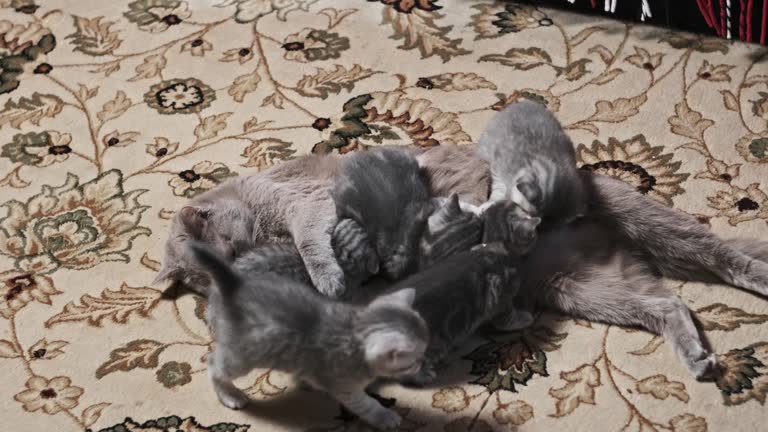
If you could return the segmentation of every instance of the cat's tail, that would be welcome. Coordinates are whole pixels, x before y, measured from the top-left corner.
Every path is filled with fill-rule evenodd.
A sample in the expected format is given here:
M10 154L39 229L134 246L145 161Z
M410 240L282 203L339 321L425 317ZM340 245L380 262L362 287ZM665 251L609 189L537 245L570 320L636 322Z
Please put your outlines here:
M226 294L227 291L231 291L242 285L242 280L240 276L234 272L230 264L204 244L195 241L189 242L189 250L192 255L199 265L205 268L215 281L215 285L222 294Z

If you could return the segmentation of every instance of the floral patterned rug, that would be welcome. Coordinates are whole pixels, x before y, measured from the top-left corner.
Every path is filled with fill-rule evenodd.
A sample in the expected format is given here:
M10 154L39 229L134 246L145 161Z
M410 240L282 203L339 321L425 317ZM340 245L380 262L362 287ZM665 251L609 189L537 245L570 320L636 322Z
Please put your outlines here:
M768 51L762 48L513 4L463 0L231 0L141 0L118 2L87 0L0 0L0 368L0 416L5 430L242 432L366 430L350 414L322 395L298 389L288 375L260 370L238 382L256 400L248 410L236 413L219 405L207 381L204 360L210 348L203 301L188 296L173 302L160 296L163 287L151 286L172 214L189 198L233 176L249 174L307 152L344 152L385 143L416 143L421 146L470 144L495 110L520 99L536 100L556 113L575 141L580 164L627 181L651 198L691 214L720 234L768 239ZM376 390L379 401L403 414L403 431L471 431L512 430L686 431L759 430L764 428L768 379L768 301L729 287L669 282L695 313L726 370L716 383L695 383L659 336L549 315L526 331L501 337L480 336L457 352L434 388L413 391L388 385Z

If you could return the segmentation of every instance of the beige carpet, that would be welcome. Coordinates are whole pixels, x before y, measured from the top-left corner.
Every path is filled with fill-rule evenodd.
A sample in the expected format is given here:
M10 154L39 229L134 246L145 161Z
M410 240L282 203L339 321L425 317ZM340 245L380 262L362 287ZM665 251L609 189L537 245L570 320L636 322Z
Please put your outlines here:
M220 405L209 387L203 360L211 344L203 317L204 304L188 296L174 303L160 298L162 287L151 287L172 213L189 198L231 176L248 174L308 151L347 151L383 143L417 143L424 146L471 144L495 109L525 97L547 105L564 123L577 144L580 162L630 182L649 196L695 216L720 234L768 239L768 57L765 49L528 7L464 0L226 0L218 6L204 0L62 1L0 0L0 180L0 295L0 429L7 431L204 431L365 430L328 398L297 389L288 376L260 370L239 382L257 400L247 412L231 412ZM727 371L717 384L694 382L661 339L642 332L552 317L525 332L466 344L434 388L416 391L390 386L379 389L382 403L393 406L406 418L401 430L438 431L706 431L766 430L768 381L768 301L728 287L670 283L696 313Z

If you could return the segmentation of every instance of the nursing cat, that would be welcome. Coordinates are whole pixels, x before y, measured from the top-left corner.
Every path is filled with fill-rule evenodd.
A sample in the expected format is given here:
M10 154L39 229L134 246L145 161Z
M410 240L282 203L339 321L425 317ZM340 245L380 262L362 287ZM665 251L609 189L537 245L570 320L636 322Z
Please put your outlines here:
M249 401L248 396L231 382L256 368L273 368L294 374L302 381L329 394L364 421L377 428L390 429L400 425L401 417L365 393L365 388L378 377L399 378L419 370L429 338L428 330L422 318L412 308L414 290L404 289L377 298L366 306L358 306L329 299L306 285L278 275L271 271L251 273L239 271L204 245L189 241L190 253L203 269L211 274L214 283L209 291L208 319L211 324L216 345L209 358L209 375L214 389L222 404L233 409L243 408Z
M356 227L364 229L369 244L378 258L381 272L390 279L397 279L413 269L417 258L417 250L429 216L435 208L430 192L428 180L421 171L415 157L397 148L389 147L353 153L342 160L331 193L340 225L343 221L347 227L337 225L333 237L340 238L347 237L342 230Z

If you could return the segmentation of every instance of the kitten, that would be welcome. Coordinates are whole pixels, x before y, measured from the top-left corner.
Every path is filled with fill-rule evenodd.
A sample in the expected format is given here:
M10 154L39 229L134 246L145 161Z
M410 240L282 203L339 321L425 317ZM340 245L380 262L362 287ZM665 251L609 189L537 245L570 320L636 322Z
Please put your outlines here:
M483 243L468 251L464 251L436 260L434 264L397 283L390 289L395 291L412 286L416 291L413 307L426 320L431 336L420 371L404 378L405 383L420 385L429 384L435 377L435 366L451 349L464 341L483 323L492 321L495 327L506 330L514 330L528 326L534 321L530 313L514 309L514 299L519 287L519 270L520 256L529 252L535 243L537 225L540 220L528 218L520 219L517 215L517 205L507 202L499 202L491 206L484 214L484 227ZM438 241L432 250L444 250ZM452 198L449 206L455 206L456 200ZM445 241L451 237L442 237Z
M214 283L209 293L209 318L216 341L215 349L209 358L209 376L221 403L232 409L242 409L248 402L248 396L233 385L232 380L256 368L273 368L296 374L298 378L316 388L327 392L360 418L373 426L386 429L397 427L401 420L398 414L384 407L364 392L365 388L377 377L398 377L418 369L429 338L425 322L412 308L414 290L404 289L378 298L363 308L331 300L301 284L268 272L254 275L237 272L223 259L199 243L189 242L191 251L198 263L210 273Z
M576 167L576 158L573 144L556 118L543 105L529 101L523 101L508 106L493 117L482 134L478 142L478 155L490 164L492 185L489 203L505 199L511 199L530 215L542 217L549 222L567 222L585 214L586 194Z
M400 278L415 265L419 240L424 230L428 217L434 206L427 181L413 156L396 148L379 148L352 154L343 159L331 193L335 203L338 221L350 219L365 230L369 242L378 257L382 273L392 279Z
M299 283L311 286L311 278L301 257L297 249L294 244L287 242L279 243L266 243L255 247L236 259L232 265L233 270L237 273L250 276L269 273L292 280Z
M186 243L191 240L203 241L215 247L216 251L226 256L237 255L257 243L267 241L292 241L298 249L310 275L314 286L323 294L332 297L341 296L345 286L345 274L334 257L330 240L332 228L336 222L334 204L328 192L337 169L338 157L310 155L284 162L258 174L232 179L192 199L174 218L166 244L163 265L154 282L158 283L167 280L180 281L192 290L205 295L210 281L208 277L187 254Z

